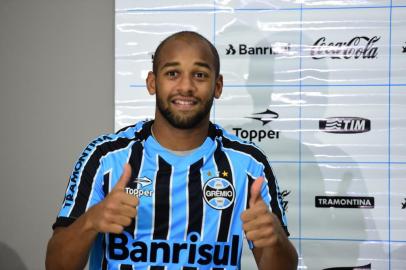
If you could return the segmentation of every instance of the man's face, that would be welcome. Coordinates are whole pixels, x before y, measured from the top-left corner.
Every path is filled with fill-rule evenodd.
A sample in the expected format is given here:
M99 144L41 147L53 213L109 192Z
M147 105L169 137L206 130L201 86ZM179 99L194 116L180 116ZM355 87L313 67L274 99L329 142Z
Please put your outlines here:
M216 78L214 68L213 57L207 44L203 41L190 39L188 41L182 38L168 41L161 50L160 57L158 63L157 74L150 73L147 79L147 83L150 93L156 94L157 110L155 118L162 117L174 127L182 129L189 129L194 127L206 119L208 122L210 111L214 97L220 97L222 85L222 77Z

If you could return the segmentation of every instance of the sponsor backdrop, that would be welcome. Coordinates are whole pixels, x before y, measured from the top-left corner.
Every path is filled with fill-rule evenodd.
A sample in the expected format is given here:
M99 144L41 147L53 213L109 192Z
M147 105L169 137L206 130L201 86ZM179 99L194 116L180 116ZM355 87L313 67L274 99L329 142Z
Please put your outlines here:
M146 92L145 79L151 67L151 58L157 44L171 33L182 30L198 31L214 43L220 54L225 86L222 98L216 102L212 112L212 121L222 125L233 134L257 144L267 153L283 192L291 236L300 256L300 269L406 269L406 118L406 2L399 0L353 0L349 1L289 0L260 1L250 0L143 1L116 0L116 59L115 126L116 130L140 120L153 117L155 100ZM254 262L249 249L245 249L242 269L253 269Z

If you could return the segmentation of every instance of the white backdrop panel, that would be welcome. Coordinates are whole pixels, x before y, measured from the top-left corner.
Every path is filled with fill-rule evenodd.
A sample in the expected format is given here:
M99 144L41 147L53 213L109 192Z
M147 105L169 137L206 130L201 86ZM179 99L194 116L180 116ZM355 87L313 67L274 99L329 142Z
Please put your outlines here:
M265 1L261 0L159 1L116 0L116 87L115 96L116 130L138 121L153 117L155 98L147 93L145 83L147 72L152 69L151 58L158 43L170 34L182 30L199 31L218 48L225 83L222 97L214 103L211 119L243 139L255 142L267 153L283 193L292 241L300 256L300 269L324 269L336 267L352 267L356 269L406 269L406 72L406 3L402 0L353 0L349 1L291 0ZM245 248L241 269L254 269L254 262L249 250ZM264 122L260 112L273 116L270 122ZM354 202L368 207L350 207Z

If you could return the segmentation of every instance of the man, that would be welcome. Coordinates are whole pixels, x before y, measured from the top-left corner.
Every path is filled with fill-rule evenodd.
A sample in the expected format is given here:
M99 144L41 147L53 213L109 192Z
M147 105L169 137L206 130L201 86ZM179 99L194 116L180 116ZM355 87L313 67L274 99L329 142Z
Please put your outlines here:
M297 253L287 237L287 229L279 192L275 178L264 154L253 145L239 140L208 120L213 99L221 96L223 83L217 51L211 43L195 32L179 32L165 39L157 48L153 63L153 71L149 73L146 82L149 93L156 96L155 121L137 123L114 134L99 137L88 145L77 162L70 179L62 208L54 225L54 233L48 244L46 263L47 269L82 269L86 264L90 252L90 269L239 269L244 233L249 240L259 269L297 269Z

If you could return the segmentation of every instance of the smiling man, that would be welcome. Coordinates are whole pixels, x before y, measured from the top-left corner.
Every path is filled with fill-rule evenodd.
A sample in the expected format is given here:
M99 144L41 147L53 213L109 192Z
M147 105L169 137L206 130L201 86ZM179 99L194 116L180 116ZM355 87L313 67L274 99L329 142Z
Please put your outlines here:
M153 270L174 269L239 269L244 237L248 239L259 269L297 269L297 253L288 239L286 220L277 183L266 157L255 145L242 141L209 121L210 111L214 98L220 98L223 85L218 53L212 44L202 36L194 32L179 32L165 39L158 47L154 55L153 71L149 72L146 82L149 93L156 96L155 119L124 128L116 133L99 137L86 147L75 166L69 182L64 201L54 226L54 233L48 244L46 263L47 269L84 269L90 253L90 269L149 269Z

